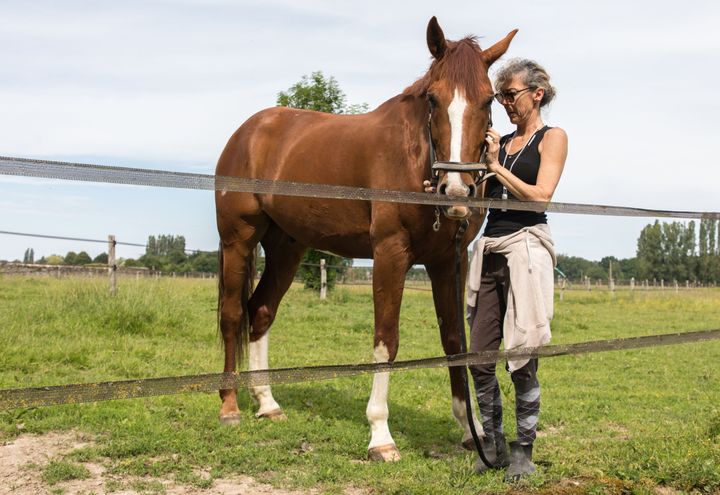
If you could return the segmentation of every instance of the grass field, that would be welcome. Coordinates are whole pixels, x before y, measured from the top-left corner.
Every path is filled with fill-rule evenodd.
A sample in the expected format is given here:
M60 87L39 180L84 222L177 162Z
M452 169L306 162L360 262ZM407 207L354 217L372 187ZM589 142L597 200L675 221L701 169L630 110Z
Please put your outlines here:
M459 448L460 430L451 415L449 381L445 369L397 373L391 379L390 426L404 460L388 465L365 461L369 434L364 412L372 378L368 376L275 387L275 395L290 419L280 423L256 420L248 393L239 393L243 424L224 428L217 421L219 402L217 394L196 394L0 412L0 441L19 434L18 425L33 433L74 429L93 435L97 442L45 467L45 480L82 470L83 461L104 462L113 474L172 478L202 488L218 478L242 472L274 485L299 489L313 487L327 493L341 493L347 487L365 488L376 493L627 493L720 492L720 341L660 348L544 359L540 367L543 404L535 456L541 463L539 475L520 488L504 485L501 473L473 474L474 455ZM9 388L222 371L222 355L215 322L216 290L213 280L120 280L118 298L108 297L105 280L0 277L0 388ZM556 304L553 344L720 327L720 290L617 293L569 291ZM324 303L313 294L293 286L272 330L270 364L275 367L367 362L372 360L372 300L369 288L337 288ZM430 292L406 291L401 318L400 360L441 355ZM513 438L512 389L508 375L500 371L508 434ZM210 480L196 476L197 467L210 471ZM162 491L162 486L148 484L147 491Z

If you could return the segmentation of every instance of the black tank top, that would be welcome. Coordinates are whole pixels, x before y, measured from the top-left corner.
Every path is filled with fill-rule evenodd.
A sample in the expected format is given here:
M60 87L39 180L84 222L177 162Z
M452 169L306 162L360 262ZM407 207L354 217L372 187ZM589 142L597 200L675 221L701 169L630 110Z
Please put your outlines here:
M547 217L545 213L526 211L493 209L491 208L488 215L487 224L483 235L490 237L500 237L514 233L525 227L547 223ZM537 177L540 164L540 155L538 147L545 134L551 127L545 126L536 132L534 139L527 146L515 163L512 169L512 173L529 185L536 185ZM518 153L506 155L505 146L513 134L511 134L502 137L500 141L499 161L501 165L505 160L506 167L510 168ZM487 197L499 199L502 197L503 186L494 176L487 180ZM515 199L512 193L508 192L508 199Z

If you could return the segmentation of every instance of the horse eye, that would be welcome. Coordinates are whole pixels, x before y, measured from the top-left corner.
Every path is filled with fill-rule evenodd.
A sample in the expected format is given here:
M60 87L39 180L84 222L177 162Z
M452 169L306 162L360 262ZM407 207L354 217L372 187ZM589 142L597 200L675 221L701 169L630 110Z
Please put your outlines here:
M428 93L427 96L428 101L431 107L435 107L437 104L437 100L434 94L430 93Z

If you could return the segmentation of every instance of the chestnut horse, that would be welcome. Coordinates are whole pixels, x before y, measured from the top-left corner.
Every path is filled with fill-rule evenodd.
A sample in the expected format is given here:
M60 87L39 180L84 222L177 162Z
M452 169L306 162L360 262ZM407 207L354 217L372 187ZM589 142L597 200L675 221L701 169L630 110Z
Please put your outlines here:
M460 352L454 266L454 239L461 219L470 221L462 239L464 249L478 233L485 213L462 206L444 208L446 220L434 231L435 208L421 205L310 198L216 191L217 223L221 241L219 318L225 353L224 372L233 372L246 349L250 370L268 368L268 331L276 316L279 304L290 285L307 248L331 251L347 258L373 258L374 330L374 358L376 362L395 361L399 343L399 315L406 273L413 264L424 264L430 278L444 353ZM423 180L430 178L431 147L438 161L478 162L485 145L485 132L489 125L493 90L487 75L489 66L505 52L517 30L484 51L473 37L448 42L434 16L427 26L427 43L433 60L427 73L404 91L365 115L336 115L282 107L266 109L249 118L230 138L215 169L217 175L412 191L423 191ZM369 458L376 460L396 460L401 458L387 424L389 373L376 373L366 412L371 431ZM463 444L472 444L462 385L464 368L450 368L453 415L464 429ZM476 190L471 174L455 171L440 172L437 192L452 197L474 195ZM259 405L257 417L285 418L268 385L251 389ZM221 390L220 421L235 424L240 418L235 389ZM259 241L266 254L265 268L256 289L252 291L254 250ZM478 433L483 431L476 418L472 418Z

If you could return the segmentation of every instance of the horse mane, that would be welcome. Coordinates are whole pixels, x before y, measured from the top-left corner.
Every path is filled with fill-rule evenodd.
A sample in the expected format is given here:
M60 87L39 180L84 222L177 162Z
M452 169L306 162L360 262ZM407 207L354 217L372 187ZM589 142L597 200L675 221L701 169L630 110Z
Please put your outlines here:
M405 89L402 94L417 97L424 97L433 81L440 79L448 80L452 85L463 90L467 96L481 98L487 90L486 81L487 67L481 55L482 50L477 41L477 36L469 36L457 41L448 41L447 51L440 60L434 59L426 73L414 83Z

